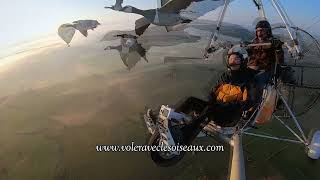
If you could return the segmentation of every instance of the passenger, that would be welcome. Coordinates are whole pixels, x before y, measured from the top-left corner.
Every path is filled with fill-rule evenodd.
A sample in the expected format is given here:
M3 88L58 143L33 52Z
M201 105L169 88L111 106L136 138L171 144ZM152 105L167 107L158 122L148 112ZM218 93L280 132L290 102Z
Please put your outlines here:
M190 97L186 100L176 107L175 112L181 112L196 116L209 104L208 118L212 120L219 125L224 126L230 126L234 125L241 117L243 111L247 111L254 106L255 99L254 90L253 88L254 84L254 77L257 71L247 68L247 67L244 55L239 51L245 51L244 49L240 49L232 48L228 53L227 62L228 70L221 76L216 85L210 93L208 102L194 97Z
M243 54L238 51L243 51L243 49L239 49L233 48L228 52L227 63L227 67L228 67L227 71L222 74L215 87L213 90L215 92L212 97L221 102L226 103L241 100L239 96L236 92L248 94L248 90L252 91L254 84L254 78L257 71L254 70L247 67L246 63L246 59ZM249 98L242 99L242 101L248 100L252 100L252 92L251 97L247 96ZM230 93L228 91L230 86Z
M223 73L210 95L209 99L209 103L214 105L216 107L216 111L231 113L234 111L241 110L237 112L241 113L242 115L243 111L248 111L248 110L255 106L256 98L254 86L255 83L254 78L256 74L256 71L247 67L246 62L246 58L243 56L247 53L242 49L232 48L228 53L227 64L228 68L226 72ZM215 112L215 121L220 121L220 123L224 124L224 119L222 116L226 113L221 113Z

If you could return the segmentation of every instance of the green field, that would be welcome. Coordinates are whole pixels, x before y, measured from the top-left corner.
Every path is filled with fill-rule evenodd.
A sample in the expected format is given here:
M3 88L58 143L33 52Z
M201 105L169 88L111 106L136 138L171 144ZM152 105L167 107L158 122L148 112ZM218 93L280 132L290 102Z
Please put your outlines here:
M98 48L86 48L81 46L67 49L59 49L32 57L27 57L25 62L5 73L1 74L0 83L1 88L0 107L0 180L76 180L99 179L168 179L183 180L187 179L208 180L227 179L230 153L227 145L224 152L202 153L189 153L178 165L168 168L160 168L153 163L147 153L96 153L95 146L99 144L108 144L124 145L129 144L133 141L137 144L144 145L147 140L146 130L140 115L146 105L153 107L162 104L174 104L183 97L190 96L204 97L209 80L217 78L220 71L225 68L220 61L214 63L180 64L163 64L162 59L164 51L167 55L200 56L199 44L152 49L148 54L151 63L140 62L133 70L127 71L124 67L116 52L107 53ZM318 172L320 163L309 160L302 147L274 141L245 137L244 143L247 166L246 173L248 178L253 180L260 179L320 179ZM319 104L311 112L301 119L307 131L314 127L320 127L319 118ZM260 129L281 135L288 134L275 122ZM195 141L195 144L219 144L214 140L208 138ZM83 49L90 52L75 59Z

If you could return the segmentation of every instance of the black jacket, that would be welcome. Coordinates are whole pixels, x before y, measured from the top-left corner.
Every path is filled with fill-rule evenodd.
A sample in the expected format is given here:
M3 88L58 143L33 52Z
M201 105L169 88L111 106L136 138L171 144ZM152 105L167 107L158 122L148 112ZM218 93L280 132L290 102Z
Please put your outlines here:
M248 100L244 102L237 102L236 105L240 105L243 110L247 110L254 105L255 99L255 80L254 76L256 75L257 71L254 70L249 68L243 68L237 71L233 71L229 69L221 75L215 86L210 93L209 98L209 102L212 103L216 103L216 99L215 90L220 86L223 84L229 84L238 86L243 90L246 88L248 92ZM225 105L230 105L230 103L229 103Z

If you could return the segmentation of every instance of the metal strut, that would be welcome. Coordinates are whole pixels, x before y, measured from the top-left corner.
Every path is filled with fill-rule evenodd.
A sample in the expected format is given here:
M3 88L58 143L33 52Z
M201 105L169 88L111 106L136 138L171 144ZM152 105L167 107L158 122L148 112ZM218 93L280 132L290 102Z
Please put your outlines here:
M246 132L243 133L246 135L248 135L258 137L269 139L282 141L294 143L301 144L305 144L301 142L296 140L284 138L272 136L261 134Z
M230 180L244 180L246 179L245 172L245 167L243 151L242 142L242 134L240 133L235 133L232 138L232 155L232 161L230 173Z
M204 56L207 57L207 50L214 45L216 41L218 38L220 31L220 30L223 20L224 19L227 8L230 2L230 0L224 0L224 3L223 8L220 13L219 16L217 25L216 29L214 33L211 33L210 39L206 47L206 51Z
M261 0L253 0L253 1L257 8L259 13L260 18L266 20L267 19L266 16L264 9L263 4Z
M281 93L279 92L281 91L277 90L277 93L279 97L284 104L293 120L296 126L300 132L305 143L306 141L307 143L307 139L298 121L296 117L292 111L288 104Z
M287 30L292 41L293 41L294 47L295 48L298 55L298 58L300 58L302 53L300 45L299 46L298 40L296 34L292 31L291 27L294 27L289 18L285 12L285 11L277 0L270 0L273 6L279 15L283 22Z

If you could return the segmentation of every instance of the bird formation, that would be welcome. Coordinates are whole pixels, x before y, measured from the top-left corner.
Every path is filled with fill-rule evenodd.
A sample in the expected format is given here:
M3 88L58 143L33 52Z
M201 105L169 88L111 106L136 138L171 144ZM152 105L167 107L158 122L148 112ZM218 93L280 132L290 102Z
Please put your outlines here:
M135 35L129 34L117 34L113 36L120 39L120 45L116 46L109 46L104 49L106 50L110 50L114 49L119 51L121 59L126 67L130 70L141 58L148 62L146 56L147 48L142 47L138 40L145 32L151 24L158 26L163 26L168 31L180 30L184 28L184 25L188 24L207 13L218 8L224 4L224 0L160 0L160 6L159 8L143 10L129 5L123 6L123 0L116 0L114 5L106 7L104 8L121 12L138 14L143 16L135 21ZM83 36L88 37L88 30L93 30L101 24L96 20L79 20L71 23L63 24L58 28L58 34L67 44L69 47L77 29ZM151 47L147 47L148 50Z
M173 26L181 24L187 24L200 17L207 13L216 9L224 4L224 0L165 0L161 0L161 7L154 9L142 10L132 6L127 5L123 7L123 0L116 0L115 5L110 7L105 7L105 8L123 12L128 13L132 13L142 15L143 17L137 20L135 24L136 25L135 29L138 36L142 35L147 28L152 24L159 26L165 26L168 31Z
M141 15L143 17L135 21L135 31L136 35L141 36L150 25L153 24L159 26L164 26L167 31L174 30L174 26L177 26L190 23L206 13L216 9L224 4L224 0L160 0L160 6L159 8L143 10L129 5L123 7L123 0L116 0L114 5L106 7L105 8L126 13L132 13ZM69 45L74 35L76 30L78 30L86 37L89 29L95 29L100 23L95 20L81 20L73 22L72 24L64 24L59 27L58 34Z

